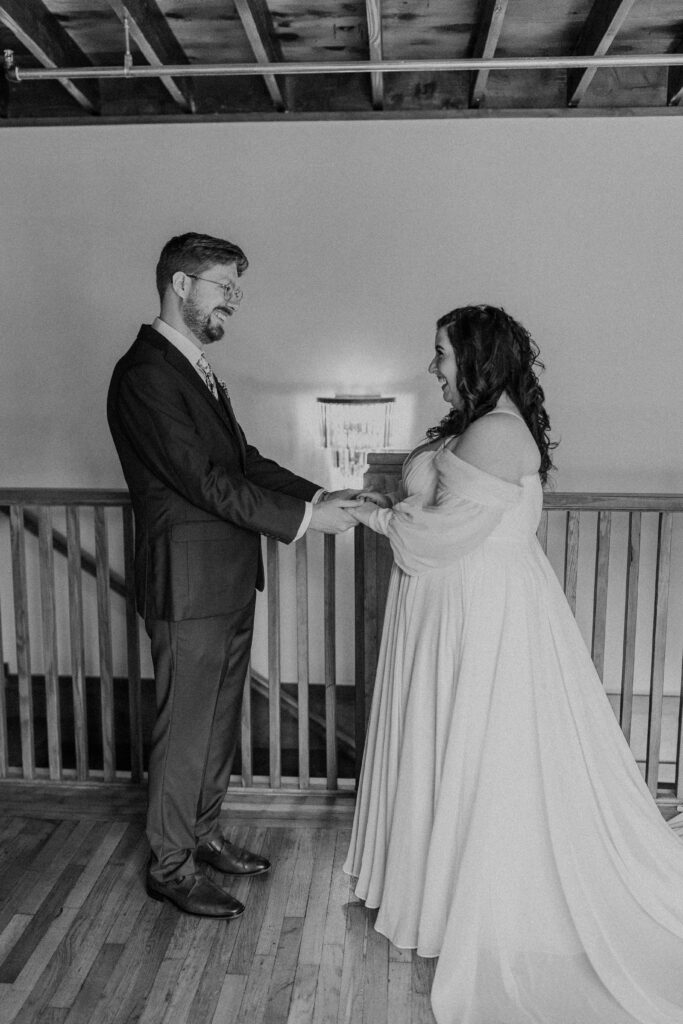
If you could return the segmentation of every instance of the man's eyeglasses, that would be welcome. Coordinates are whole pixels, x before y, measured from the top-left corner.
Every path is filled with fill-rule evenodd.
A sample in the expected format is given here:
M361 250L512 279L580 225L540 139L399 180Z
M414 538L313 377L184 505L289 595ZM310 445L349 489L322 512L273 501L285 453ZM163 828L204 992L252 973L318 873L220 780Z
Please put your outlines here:
M236 304L240 303L243 297L242 289L238 285L231 282L225 283L221 282L198 275L186 273L186 276L197 280L201 280L206 282L215 284L223 290L225 301L229 302L231 301Z

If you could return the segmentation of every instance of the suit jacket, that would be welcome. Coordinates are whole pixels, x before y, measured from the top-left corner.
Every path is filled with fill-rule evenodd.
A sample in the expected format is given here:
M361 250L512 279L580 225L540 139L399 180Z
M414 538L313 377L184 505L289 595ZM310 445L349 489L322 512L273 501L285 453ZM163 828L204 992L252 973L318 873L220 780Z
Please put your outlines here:
M319 487L265 458L247 442L223 390L217 401L187 359L152 327L143 325L134 344L115 366L108 394L107 417L132 500L135 520L135 575L138 610L145 619L177 620L222 615L246 605L256 588L263 588L260 534L290 542L298 531L304 511L304 501L311 499Z

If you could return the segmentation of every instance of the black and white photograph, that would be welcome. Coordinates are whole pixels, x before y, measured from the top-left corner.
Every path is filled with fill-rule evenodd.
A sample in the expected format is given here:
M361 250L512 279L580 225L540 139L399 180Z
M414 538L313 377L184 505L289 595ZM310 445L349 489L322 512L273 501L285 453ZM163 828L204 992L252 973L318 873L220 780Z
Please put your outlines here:
M0 0L0 1024L683 1024L683 129L683 0Z

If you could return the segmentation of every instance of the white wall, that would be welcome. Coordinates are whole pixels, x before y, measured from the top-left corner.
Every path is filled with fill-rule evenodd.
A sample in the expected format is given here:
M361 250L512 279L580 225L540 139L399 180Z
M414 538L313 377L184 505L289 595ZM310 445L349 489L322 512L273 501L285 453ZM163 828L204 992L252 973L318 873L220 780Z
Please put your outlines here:
M231 385L236 410L252 443L292 468L325 482L326 458L315 447L316 395L347 390L369 390L398 395L395 446L407 447L446 411L432 377L427 376L436 316L467 301L501 304L533 331L547 366L544 383L554 436L560 439L556 487L563 490L683 491L680 334L683 221L679 199L683 141L679 119L645 117L116 126L3 129L0 135L0 271L2 278L0 410L0 481L3 486L123 486L123 481L105 421L105 394L113 363L157 310L153 268L162 244L173 234L195 229L229 237L244 247L250 259L244 304L212 361Z

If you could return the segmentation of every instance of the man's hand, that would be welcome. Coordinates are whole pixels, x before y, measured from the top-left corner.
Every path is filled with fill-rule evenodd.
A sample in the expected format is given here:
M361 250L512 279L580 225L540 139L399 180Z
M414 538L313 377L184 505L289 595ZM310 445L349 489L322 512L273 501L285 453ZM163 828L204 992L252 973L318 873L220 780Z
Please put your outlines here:
M331 492L327 492L322 500L325 502L337 499L354 499L360 494L360 490L348 489L344 489Z
M331 534L340 533L356 526L357 522L351 514L349 510L363 503L351 498L334 498L330 496L324 500L313 505L309 529Z

